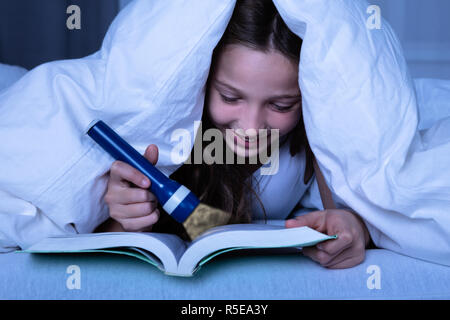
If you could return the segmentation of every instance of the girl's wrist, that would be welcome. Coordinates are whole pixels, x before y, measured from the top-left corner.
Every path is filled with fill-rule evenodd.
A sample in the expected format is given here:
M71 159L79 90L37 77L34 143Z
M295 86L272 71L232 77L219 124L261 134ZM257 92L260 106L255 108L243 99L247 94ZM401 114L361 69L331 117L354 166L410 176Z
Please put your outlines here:
M122 227L120 223L115 220L111 218L108 218L108 219L95 229L94 233L107 232L123 232L125 231Z
M355 213L360 223L363 230L365 248L370 248L373 242L372 241L370 234L366 225L362 218L356 213Z

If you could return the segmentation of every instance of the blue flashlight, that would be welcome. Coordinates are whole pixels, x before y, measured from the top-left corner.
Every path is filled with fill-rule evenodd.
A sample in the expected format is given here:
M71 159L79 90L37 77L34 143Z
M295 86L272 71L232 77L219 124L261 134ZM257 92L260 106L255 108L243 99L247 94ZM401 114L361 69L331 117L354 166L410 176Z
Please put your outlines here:
M115 159L129 164L141 172L150 179L151 183L150 190L157 198L162 205L163 209L177 221L183 223L190 215L200 203L199 199L186 187L166 176L154 166L144 157L106 124L102 120L97 120L94 125L90 125L88 129L87 134Z

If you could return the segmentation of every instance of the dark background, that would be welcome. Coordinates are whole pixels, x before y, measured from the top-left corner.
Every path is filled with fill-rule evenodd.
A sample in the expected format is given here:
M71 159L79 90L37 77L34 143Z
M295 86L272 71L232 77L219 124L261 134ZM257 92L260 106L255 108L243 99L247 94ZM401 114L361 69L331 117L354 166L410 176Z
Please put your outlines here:
M110 24L119 11L119 1L115 0L0 0L0 63L18 65L30 69L42 63L55 60L79 58L89 55L100 49L102 41ZM66 25L67 18L71 15L65 12L70 5L76 5L80 7L81 15L81 29L69 30Z
M17 65L30 69L42 63L54 60L80 58L91 54L99 49L105 34L110 24L119 11L132 0L0 0L0 63ZM378 5L381 9L381 16L389 22L396 33L403 47L405 56L413 77L425 77L450 79L450 0L367 0L369 4ZM66 21L69 16L66 11L69 5L78 5L81 10L81 30L69 30L66 26Z

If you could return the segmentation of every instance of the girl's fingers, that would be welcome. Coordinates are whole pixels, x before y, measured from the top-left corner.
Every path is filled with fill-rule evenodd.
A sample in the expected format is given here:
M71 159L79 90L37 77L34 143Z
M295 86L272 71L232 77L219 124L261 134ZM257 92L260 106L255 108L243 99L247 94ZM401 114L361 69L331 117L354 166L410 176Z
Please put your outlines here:
M149 227L153 225L158 221L160 214L158 209L156 209L150 214L142 217L125 219L119 219L117 220L122 226L125 231L133 232L137 232Z
M148 202L152 202L157 203L158 200L154 194L149 191L145 189L135 188L121 188L123 187L117 188L112 187L105 196L105 202L112 204L120 204L124 205L136 203Z
M302 248L302 254L310 258L314 261L322 265L326 264L326 263L332 259L329 254L316 248L317 247L306 247Z
M141 202L143 203L126 204L128 205L115 204L113 208L110 208L110 216L116 220L125 219L130 219L142 217L146 216L150 214L157 209L157 204L153 202Z
M302 249L304 255L309 257L313 260L325 267L330 268L336 268L351 267L362 262L365 256L365 250L361 245L361 249L357 244L353 246L348 246L334 255L331 255L326 252L316 248L317 247L306 247ZM353 264L348 262L356 262ZM348 263L342 263L346 261Z
M349 268L357 265L363 262L365 258L365 255L364 254L360 255L354 256L344 259L341 261L329 266L327 266L327 268L332 269L340 269Z
M110 183L124 186L128 186L128 181L142 188L150 188L151 181L143 174L138 170L130 165L121 161L117 160L113 162L110 171Z
M316 246L319 250L323 251L329 255L333 257L337 255L339 253L351 246L354 240L352 235L348 232L341 232L343 233L338 233L338 238L336 239L328 240L324 242L317 244Z
M309 257L313 260L324 266L328 265L333 259L342 254L347 250L351 249L349 248L343 248L337 252L333 254L330 254L325 251L318 249L317 245L312 247L306 247L302 249L303 254Z

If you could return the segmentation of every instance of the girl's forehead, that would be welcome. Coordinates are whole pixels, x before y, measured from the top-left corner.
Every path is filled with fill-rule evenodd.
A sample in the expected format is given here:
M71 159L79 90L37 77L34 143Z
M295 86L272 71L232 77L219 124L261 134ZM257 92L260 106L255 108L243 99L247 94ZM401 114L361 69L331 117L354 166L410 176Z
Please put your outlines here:
M252 49L242 45L233 45L225 48L218 57L213 80L218 80L223 83L226 83L238 89L255 88L263 88L268 91L283 91L280 93L293 92L298 91L298 65L278 51L273 50L266 52L259 50Z

